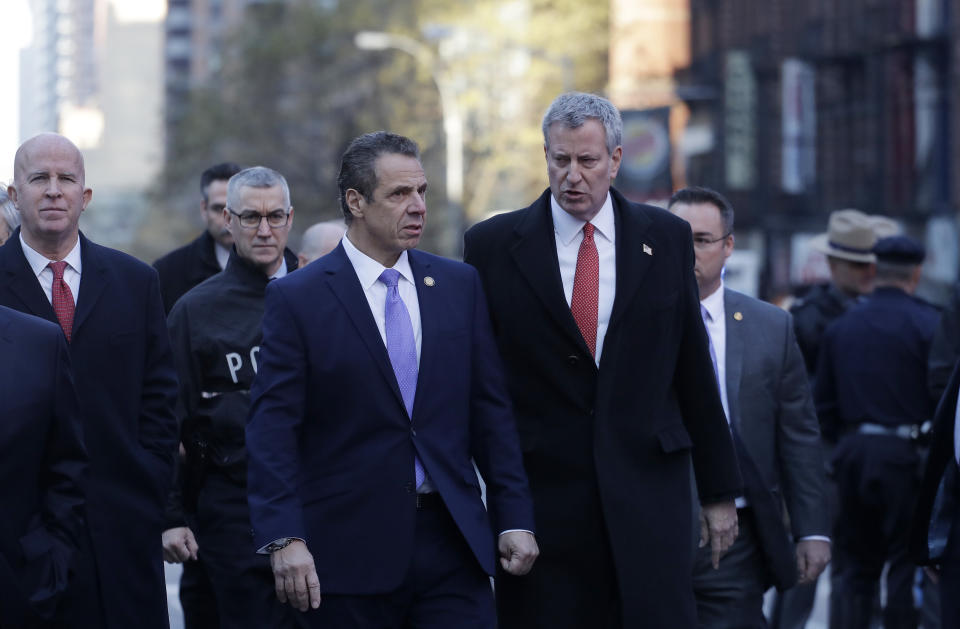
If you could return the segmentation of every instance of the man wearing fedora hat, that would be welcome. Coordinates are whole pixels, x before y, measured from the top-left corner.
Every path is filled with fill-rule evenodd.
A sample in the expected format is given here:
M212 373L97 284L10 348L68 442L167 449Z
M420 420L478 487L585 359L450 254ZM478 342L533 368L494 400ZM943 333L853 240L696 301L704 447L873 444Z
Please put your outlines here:
M816 286L806 295L795 303L791 309L794 318L797 337L811 380L815 372L821 339L827 326L850 307L857 298L871 292L876 259L872 249L877 239L873 218L855 209L842 209L830 214L827 232L814 237L810 243L811 247L827 256L831 279L829 283Z
M907 535L918 487L917 471L920 461L916 441L922 424L932 417L935 404L927 389L927 356L940 313L931 305L913 296L919 278L925 251L920 244L903 235L881 239L873 249L877 259L874 293L861 303L855 305L828 327L823 339L814 387L815 400L825 439L835 442L832 460L839 498L834 531L834 563L836 596L832 598L831 618L844 629L865 629L869 626L877 585L885 564L889 563L883 624L886 629L916 629L917 621L912 592L915 565L907 559Z
M886 217L866 214L854 209L843 209L830 213L828 231L813 238L810 244L812 248L826 255L832 281L814 287L791 307L797 341L803 355L810 381L814 380L821 341L828 326L861 298L872 291L876 258L872 249L878 239L900 232L897 223ZM802 629L809 618L814 604L817 583L797 585L777 598L771 625L776 629ZM829 479L825 491L830 512L836 512L836 489ZM829 461L829 452L825 452L825 460Z

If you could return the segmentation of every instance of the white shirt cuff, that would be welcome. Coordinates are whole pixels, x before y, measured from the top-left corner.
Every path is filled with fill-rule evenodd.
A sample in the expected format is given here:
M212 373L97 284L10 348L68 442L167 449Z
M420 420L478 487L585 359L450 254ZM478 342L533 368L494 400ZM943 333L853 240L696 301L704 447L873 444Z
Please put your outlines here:
M798 539L797 541L809 541L807 540L823 541L831 544L831 540L829 537L820 535L812 535L810 536L805 536Z
M502 531L499 535L501 536L507 533L514 532L525 532L533 535L535 534L531 531L523 529L510 529Z

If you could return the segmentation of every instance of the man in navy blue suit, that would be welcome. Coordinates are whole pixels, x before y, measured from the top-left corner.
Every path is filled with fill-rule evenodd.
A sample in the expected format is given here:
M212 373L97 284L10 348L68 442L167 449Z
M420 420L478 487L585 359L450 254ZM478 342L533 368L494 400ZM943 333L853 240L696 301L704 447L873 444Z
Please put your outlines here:
M319 608L305 617L316 627L492 628L496 625L490 581L498 553L501 567L510 574L526 574L537 555L530 496L509 401L478 275L471 267L414 250L424 227L426 180L415 142L392 133L378 132L356 138L343 155L337 188L349 231L333 253L268 286L258 373L251 392L252 406L247 431L249 498L256 547L270 554L278 597L303 611ZM486 481L489 515L485 512L473 461Z
M85 184L83 157L77 147L61 135L45 133L26 141L17 151L14 167L14 184L7 189L23 217L21 229L0 248L0 304L59 323L68 342L89 459L89 474L86 515L88 524L73 566L77 574L58 611L60 625L75 628L164 628L168 626L160 540L166 495L172 480L172 464L177 445L177 426L174 414L177 386L156 272L135 258L93 243L79 232L78 222L93 193Z
M41 627L42 619L51 617L68 584L68 568L83 528L83 482L86 470L86 454L83 446L78 404L71 374L67 347L62 334L55 324L0 306L0 393L0 399L4 399L0 436L0 478L17 480L5 483L0 504L0 617L0 628Z

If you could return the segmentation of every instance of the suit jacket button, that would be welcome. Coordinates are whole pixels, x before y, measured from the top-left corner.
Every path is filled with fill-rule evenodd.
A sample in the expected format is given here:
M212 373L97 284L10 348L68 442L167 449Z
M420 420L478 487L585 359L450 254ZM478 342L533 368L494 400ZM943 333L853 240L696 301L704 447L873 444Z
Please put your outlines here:
M579 357L576 355L571 355L566 358L568 364L572 366L576 365L579 361Z
M411 428L411 430L412 436L416 437L417 435L416 430L413 428Z
M414 484L415 483L409 482L404 485L404 487L407 493L413 493L415 489Z

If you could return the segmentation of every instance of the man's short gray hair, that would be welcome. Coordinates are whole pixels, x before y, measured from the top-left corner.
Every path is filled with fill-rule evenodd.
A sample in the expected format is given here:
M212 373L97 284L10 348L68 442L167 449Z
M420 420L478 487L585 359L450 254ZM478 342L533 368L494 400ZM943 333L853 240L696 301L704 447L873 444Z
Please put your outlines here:
M291 205L289 188L286 180L279 172L263 166L256 166L242 170L229 179L227 193L227 206L235 211L239 211L241 189L247 187L264 189L278 186L282 188L284 209L289 211Z
M549 149L549 129L552 124L559 123L568 128L575 129L580 127L589 119L595 119L602 123L605 131L608 154L611 155L617 147L621 145L622 127L622 119L619 111L609 100L597 95L579 92L570 92L558 96L549 107L542 121L542 129L544 140L544 145Z
M21 217L19 212L3 187L0 185L0 219L7 227L11 235L16 228L21 224Z

